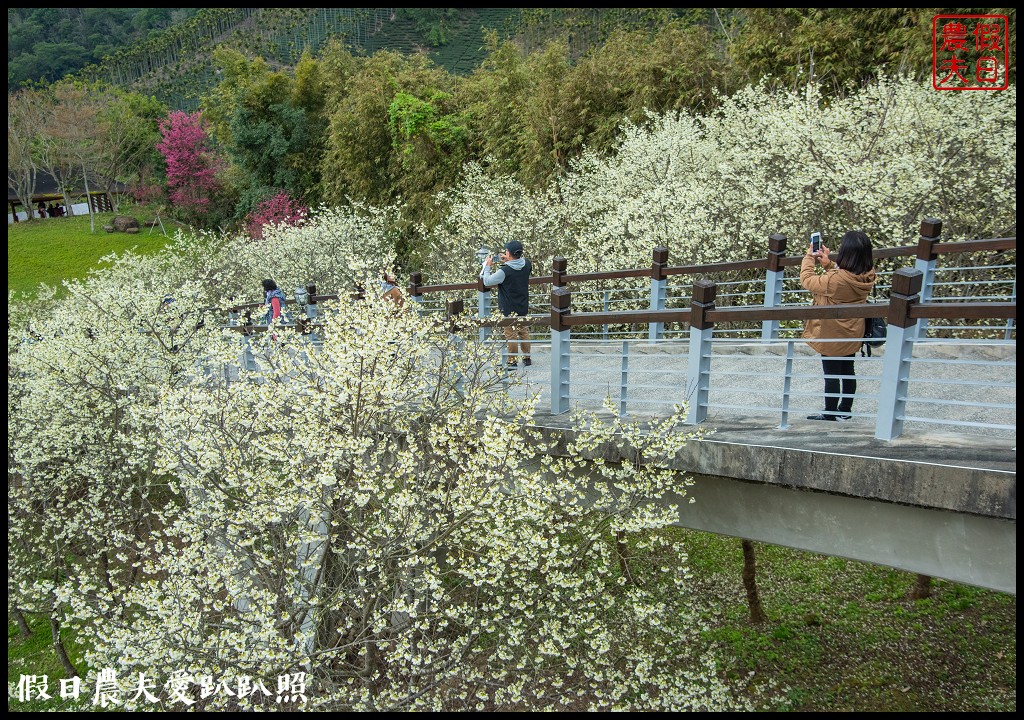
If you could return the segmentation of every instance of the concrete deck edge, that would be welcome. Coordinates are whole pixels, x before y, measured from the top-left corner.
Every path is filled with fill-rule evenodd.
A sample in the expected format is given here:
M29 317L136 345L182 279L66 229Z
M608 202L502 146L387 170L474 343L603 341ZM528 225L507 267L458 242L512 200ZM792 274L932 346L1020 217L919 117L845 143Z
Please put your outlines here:
M969 454L960 447L952 462L928 443L894 446L876 441L857 441L856 433L847 433L850 448L840 453L823 433L814 430L786 434L785 445L773 441L771 432L761 431L767 442L757 442L740 431L735 435L727 431L720 431L703 439L689 442L677 456L665 461L667 465L681 471L796 488L1016 521L1016 491L1015 448L997 447L1003 467L971 467ZM535 426L558 453L564 451L570 430L555 423L539 422ZM610 462L621 461L624 449L609 443L594 453ZM979 452L985 452L985 443L979 439ZM1012 458L1014 470L1004 469Z

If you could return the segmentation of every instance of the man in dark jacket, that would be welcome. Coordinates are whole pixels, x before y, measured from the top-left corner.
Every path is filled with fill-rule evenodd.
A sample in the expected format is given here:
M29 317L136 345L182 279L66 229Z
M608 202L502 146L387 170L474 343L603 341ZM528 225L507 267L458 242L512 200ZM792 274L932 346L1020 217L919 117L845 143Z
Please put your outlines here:
M497 287L499 309L504 316L527 316L529 312L529 280L532 270L530 260L523 258L523 244L515 239L506 243L500 257L503 265L496 267L490 257L485 260L482 278L486 287ZM524 367L531 365L529 327L525 322L518 322L504 327L504 332L508 345L508 370L515 370L518 366L518 355L521 347Z

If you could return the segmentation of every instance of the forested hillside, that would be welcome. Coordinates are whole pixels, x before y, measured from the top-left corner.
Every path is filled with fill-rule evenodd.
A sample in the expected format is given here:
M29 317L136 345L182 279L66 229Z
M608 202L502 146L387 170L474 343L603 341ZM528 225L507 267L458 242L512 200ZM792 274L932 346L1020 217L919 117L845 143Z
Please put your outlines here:
M198 12L197 8L8 8L8 85L9 91L33 82L53 82L90 64L96 63L126 47L143 42L169 28L182 23Z
M940 8L889 9L583 8L58 8L14 8L8 12L8 57L9 91L37 81L52 82L72 73L82 80L109 83L131 91L152 95L175 109L195 110L203 93L218 82L212 58L216 47L228 47L265 60L277 69L293 68L305 52L316 58L330 40L338 39L354 54L367 57L382 50L421 55L453 75L468 75L486 60L485 32L492 32L531 53L554 41L562 42L573 62L598 49L618 32L656 32L675 22L701 29L716 41L720 63L708 73L729 74L737 81L755 81L767 73L790 84L801 71L813 72L827 83L863 82L880 66L917 74L931 71L932 19ZM1015 10L995 9L1010 18L1010 75L1015 78ZM691 61L683 55L677 60L682 65ZM694 47L697 58L706 48Z
M328 39L341 36L356 53L371 55L380 50L425 54L451 73L468 74L486 58L482 31L497 31L502 37L517 37L527 48L535 48L556 36L565 35L575 56L607 37L614 28L654 27L681 15L704 17L704 11L668 9L631 9L404 8L14 8L8 10L8 51L9 91L33 82L52 82L93 65L84 75L93 79L114 71L114 65L128 65L123 76L114 73L110 79L140 91L151 85L159 98L180 109L194 109L195 96L175 90L173 82L140 76L164 68L159 77L181 68L182 61L192 68L202 67L201 82L214 83L209 62L213 47L220 43L286 65L294 65L305 50L315 54ZM721 10L729 18L732 10Z
M176 109L196 109L201 94L217 82L211 52L220 45L266 59L276 67L293 67L306 51L315 56L329 39L340 39L355 53L367 56L384 49L409 54L425 54L452 73L469 74L485 57L483 29L510 35L518 24L518 8L331 8L91 9L45 8L9 10L9 91L36 81L52 82L71 74L88 81L97 80L154 96Z

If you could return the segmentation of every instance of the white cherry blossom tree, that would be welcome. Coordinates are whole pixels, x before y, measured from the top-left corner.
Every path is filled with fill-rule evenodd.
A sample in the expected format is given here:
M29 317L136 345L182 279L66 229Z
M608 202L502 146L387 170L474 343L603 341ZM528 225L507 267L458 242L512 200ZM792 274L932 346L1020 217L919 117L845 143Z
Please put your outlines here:
M688 480L666 464L691 437L677 415L644 430L596 415L576 417L566 445L554 452L532 427L533 403L510 394L493 349L465 342L440 325L375 295L322 308L322 344L276 325L250 338L258 370L237 369L242 336L220 328L208 298L229 290L211 277L238 277L215 241L211 251L177 249L154 260L127 256L85 281L69 286L70 298L33 319L31 334L9 337L11 437L9 441L11 573L18 604L72 625L84 650L89 681L103 668L122 678L173 678L185 687L176 698L158 689L158 701L125 697L126 708L174 709L191 699L194 709L278 708L272 678L305 672L307 708L339 710L435 709L743 709L747 701L720 678L687 594L685 554L660 531L678 519ZM239 678L263 679L271 694L237 695ZM631 447L628 461L605 462L602 446ZM164 302L168 283L177 284L173 302Z
M490 177L480 167L470 167L457 191L448 196L450 217L430 244L439 249L425 262L424 273L432 284L464 278L473 252L468 237L533 239L533 259L547 272L550 256L567 256L571 272L648 266L653 246L667 246L672 264L693 264L764 257L768 236L781 231L793 239L790 251L801 252L803 239L815 228L834 241L850 228L864 229L879 248L915 243L923 216L941 217L950 239L1004 236L1015 232L1016 87L998 92L938 92L928 83L901 77L884 77L842 99L825 99L813 85L800 94L753 85L725 99L713 114L650 114L644 125L624 124L617 149L606 156L586 151L572 166L572 172L544 192L530 192L508 179Z

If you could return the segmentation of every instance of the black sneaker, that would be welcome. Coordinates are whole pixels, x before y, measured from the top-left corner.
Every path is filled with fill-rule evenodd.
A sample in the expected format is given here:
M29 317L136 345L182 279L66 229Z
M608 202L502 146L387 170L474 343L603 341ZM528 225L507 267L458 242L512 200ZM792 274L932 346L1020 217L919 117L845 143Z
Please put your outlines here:
M524 367L527 367L532 365L532 360L530 357L526 357L523 359L523 363Z
M806 416L808 420L825 421L833 421L837 420L837 417L833 415L818 414Z
M832 419L836 421L841 421L839 422L847 421L852 419L852 415L835 415Z

